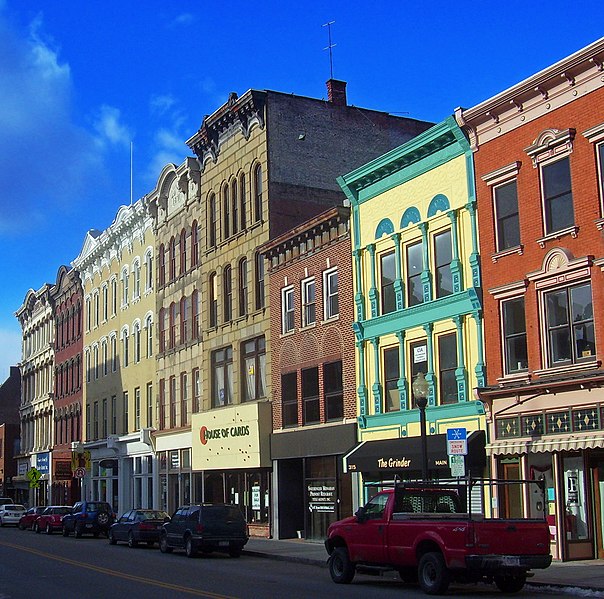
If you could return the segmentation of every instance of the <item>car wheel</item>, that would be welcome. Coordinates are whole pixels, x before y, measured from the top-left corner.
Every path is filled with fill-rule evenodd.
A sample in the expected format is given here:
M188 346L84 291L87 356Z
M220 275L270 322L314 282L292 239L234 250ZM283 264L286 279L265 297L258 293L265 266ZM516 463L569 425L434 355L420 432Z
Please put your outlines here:
M498 589L504 593L517 593L524 587L526 580L526 574L520 574L518 575L499 575L494 577L494 582Z
M191 536L187 536L185 540L185 552L186 556L190 558L194 558L196 556L197 552L195 547Z
M134 537L133 533L131 531L128 536L128 545L130 548L134 548L137 547L138 543Z
M109 544L114 545L116 545L117 541L114 536L113 532L110 530L108 533L108 540Z
M50 523L49 521L46 525L45 531L47 535L51 535L53 531Z
M25 525L21 522L19 522L18 526L19 530L25 530Z
M160 551L163 553L171 553L173 548L168 545L167 536L167 534L166 536L165 534L160 537L159 544Z
M62 528L62 535L65 537L69 536L69 532L67 528L64 525Z
M450 583L450 572L446 566L442 554L438 552L428 552L421 557L418 567L418 579L420 587L426 594L432 595L436 595L445 593Z
M236 543L230 543L228 552L230 557L235 558L239 558L242 552L242 547L240 544Z
M33 529L36 534L39 534L40 532L40 528L38 523L34 523Z
M353 580L355 573L355 565L350 561L347 549L344 547L336 547L331 555L329 559L329 569L332 580L336 583L341 584L348 584Z
M109 522L109 514L105 513L106 512L102 512L98 514L97 520L99 525L103 526L107 526Z
M82 525L80 523L76 523L74 533L76 538L81 538L83 533Z

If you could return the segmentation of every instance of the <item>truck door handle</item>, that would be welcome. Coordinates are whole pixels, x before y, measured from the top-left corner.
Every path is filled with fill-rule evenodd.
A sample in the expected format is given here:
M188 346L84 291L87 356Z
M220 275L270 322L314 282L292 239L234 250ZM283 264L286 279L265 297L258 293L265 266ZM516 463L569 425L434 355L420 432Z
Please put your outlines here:
M383 525L379 525L378 528L378 532L381 534L383 534L383 527L384 529Z

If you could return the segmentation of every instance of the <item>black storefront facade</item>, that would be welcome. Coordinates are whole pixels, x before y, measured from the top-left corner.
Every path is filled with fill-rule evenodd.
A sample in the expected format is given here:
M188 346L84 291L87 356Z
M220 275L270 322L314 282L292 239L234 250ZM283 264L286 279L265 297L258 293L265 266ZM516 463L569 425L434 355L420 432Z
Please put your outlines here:
M375 493L391 483L396 476L401 480L421 480L422 464L421 437L403 438L365 441L358 444L344 456L345 471L352 473L359 473L362 479L364 501L368 500ZM431 480L451 479L451 472L447 450L447 434L442 434L427 435L428 474ZM467 443L468 454L465 459L466 473L476 477L486 476L486 433L482 430L468 432Z
M274 432L271 436L271 457L273 465L273 487L276 493L273 526L273 536L281 539L301 537L318 540L325 538L329 524L351 514L353 509L352 475L344 471L343 457L357 441L357 424L340 424L332 426L324 425L316 428Z

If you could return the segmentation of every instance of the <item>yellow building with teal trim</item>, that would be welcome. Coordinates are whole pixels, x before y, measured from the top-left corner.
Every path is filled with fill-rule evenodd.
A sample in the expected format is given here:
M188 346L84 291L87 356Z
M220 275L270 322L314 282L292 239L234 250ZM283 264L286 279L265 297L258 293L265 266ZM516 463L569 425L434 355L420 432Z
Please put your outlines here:
M465 428L468 436L466 464L474 474L484 474L486 429L483 404L474 398L474 389L485 384L480 270L472 152L463 134L451 116L402 146L338 179L350 202L354 264L355 319L359 444L346 458L348 469L363 473L363 480L389 480L396 474L413 480L421 474L420 412L415 406L411 383L421 372L429 384L426 412L429 475L433 478L451 477L447 452L446 433L449 428Z

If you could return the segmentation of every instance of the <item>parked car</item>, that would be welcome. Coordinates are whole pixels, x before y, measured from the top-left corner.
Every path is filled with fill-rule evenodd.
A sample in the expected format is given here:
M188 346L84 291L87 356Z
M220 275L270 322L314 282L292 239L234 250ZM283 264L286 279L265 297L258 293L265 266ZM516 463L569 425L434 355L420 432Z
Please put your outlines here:
M55 531L62 530L62 522L63 516L71 512L71 506L48 506L36 520L33 525L33 529L36 533L40 533L42 531L49 535Z
M97 538L100 533L107 534L110 527L115 520L115 515L112 508L109 503L102 501L82 501L75 503L70 512L64 515L62 521L62 532L63 536L67 536L73 532L75 536L79 538L85 533L90 533Z
M39 516L46 508L45 506L35 506L28 509L21 517L18 523L19 530L32 529L34 523Z
M6 504L1 506L0 507L0 526L4 526L10 524L14 524L16 527L26 510L25 506L18 504Z
M0 497L0 506L7 504L13 504L14 502L15 501L11 498L5 497Z
M159 541L160 531L161 533L163 523L170 520L167 512L149 509L133 509L123 514L110 528L108 534L109 543L114 545L119 541L127 542L130 548L136 547L139 542L145 542L150 546Z
M169 522L164 523L160 536L159 544L161 553L170 553L175 548L183 548L188 557L194 557L199 549L206 554L216 550L226 550L231 557L239 557L249 537L247 524L243 515L238 506L230 504L203 504L179 507Z

